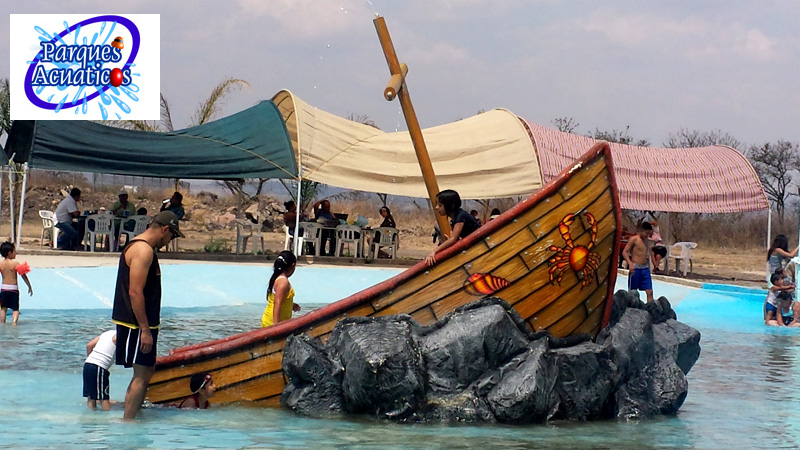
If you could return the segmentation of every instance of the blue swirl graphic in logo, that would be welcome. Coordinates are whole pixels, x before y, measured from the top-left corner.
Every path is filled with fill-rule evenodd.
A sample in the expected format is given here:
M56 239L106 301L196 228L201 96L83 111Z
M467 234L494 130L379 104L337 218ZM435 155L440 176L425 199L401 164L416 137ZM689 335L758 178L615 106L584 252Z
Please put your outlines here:
M124 114L130 113L130 107L120 97L121 92L133 101L138 101L138 97L134 93L139 91L138 86L132 83L126 87L80 85L72 100L68 102L70 93L66 93L58 103L51 102L56 93L50 94L45 101L38 96L47 88L53 86L38 86L34 92L33 79L36 68L43 56L43 50L40 50L29 64L24 81L24 89L27 97L31 103L43 109L52 110L57 113L63 109L75 108L75 114L79 112L78 106L82 105L81 112L87 114L87 103L99 97L101 101L98 105L104 120L108 118L108 112L103 105L110 106L115 103ZM65 37L74 33L73 43L78 46L78 39L83 27L95 24L100 24L100 30L92 36L90 45L94 45L106 27L106 23L111 23L108 32L103 40L99 45L105 45L110 39L117 24L126 28L131 35L132 40L130 54L123 67L131 67L135 66L134 62L140 47L140 34L138 29L132 21L124 17L115 15L103 15L84 20L71 26L64 22L65 29L61 32L52 36L40 27L34 27L43 37L38 38L43 42L49 42L57 46L66 46ZM54 66L62 68L72 64L53 62ZM60 85L54 87L59 91L64 91L69 87ZM87 95L86 88L94 88L95 92ZM83 36L83 45L87 45L87 38ZM115 113L118 119L121 119L120 113ZM137 72L131 76L141 76ZM106 92L110 90L112 95Z

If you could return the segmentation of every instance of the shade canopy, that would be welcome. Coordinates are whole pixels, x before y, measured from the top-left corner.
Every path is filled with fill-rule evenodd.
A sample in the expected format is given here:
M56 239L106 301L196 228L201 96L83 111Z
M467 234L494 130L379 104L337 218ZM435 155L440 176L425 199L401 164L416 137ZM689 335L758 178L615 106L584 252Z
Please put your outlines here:
M286 125L301 164L303 178L334 186L364 191L423 198L428 196L411 139L407 131L386 133L376 128L339 117L309 105L285 89L272 97L286 120ZM538 161L524 126L514 114L504 109L496 109L463 120L423 130L423 135L440 189L456 189L463 198L478 198L485 199L529 194L543 186Z
M13 123L5 151L8 156L14 154L14 162L27 162L31 168L188 179L297 178L297 166L289 137L281 116L275 104L269 101L262 101L249 109L213 122L191 128L165 133L126 130L86 121L17 121Z
M738 150L725 146L711 146L695 148L652 148L610 143L622 209L636 210L705 213L725 213L764 210L769 206L761 181L749 161ZM540 159L544 179L549 180L574 161L587 149L599 141L594 139L560 131L525 121L531 132L532 140Z

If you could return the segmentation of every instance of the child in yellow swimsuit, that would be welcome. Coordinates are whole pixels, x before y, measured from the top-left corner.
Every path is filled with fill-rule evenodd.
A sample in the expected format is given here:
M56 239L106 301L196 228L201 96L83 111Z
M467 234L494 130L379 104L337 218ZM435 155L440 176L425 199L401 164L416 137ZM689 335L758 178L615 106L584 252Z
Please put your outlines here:
M291 251L282 251L275 261L273 274L270 279L267 291L267 305L261 319L261 323L262 327L268 327L283 321L291 319L293 311L300 311L300 306L294 303L294 291L288 279L294 273L296 266L296 257Z

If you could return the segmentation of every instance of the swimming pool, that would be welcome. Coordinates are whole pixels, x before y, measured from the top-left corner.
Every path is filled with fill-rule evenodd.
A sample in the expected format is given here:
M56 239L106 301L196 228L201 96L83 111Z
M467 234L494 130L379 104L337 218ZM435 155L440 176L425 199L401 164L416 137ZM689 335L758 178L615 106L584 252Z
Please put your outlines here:
M531 426L463 425L414 425L379 422L363 418L307 419L279 409L250 408L242 405L227 405L204 411L182 411L155 408L143 410L140 421L123 424L119 404L109 413L88 411L81 395L81 370L87 341L109 327L110 308L100 297L112 298L115 268L38 269L33 280L36 297L21 299L22 315L19 327L0 326L0 422L3 432L2 444L25 448L113 448L325 448L504 448L537 447L577 448L634 448L653 447L706 448L796 448L800 439L800 404L798 400L800 330L766 328L760 320L764 292L710 284L699 289L655 283L655 295L681 297L675 308L680 320L702 331L702 354L689 376L689 396L677 416L638 423L600 422L582 423L560 422ZM252 329L260 319L269 267L265 265L164 265L165 304L159 346L162 355L170 348ZM359 289L362 282L372 284L400 271L393 269L312 268L303 267L291 278L301 300L301 285L310 285L309 302L299 301L307 311ZM122 400L131 371L114 367L111 378L111 399ZM67 289L76 293L69 298L61 300L47 298Z

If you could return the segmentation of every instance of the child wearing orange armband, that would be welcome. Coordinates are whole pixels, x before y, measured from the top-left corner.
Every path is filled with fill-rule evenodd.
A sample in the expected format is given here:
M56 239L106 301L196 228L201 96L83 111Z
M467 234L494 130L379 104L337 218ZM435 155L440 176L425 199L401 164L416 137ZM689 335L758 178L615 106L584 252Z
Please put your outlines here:
M27 263L19 263L14 260L16 253L14 244L5 241L0 247L0 254L4 258L0 265L0 271L2 274L2 284L0 287L0 323L6 323L6 316L8 308L12 310L12 324L17 326L19 314L19 290L17 277L18 273L23 279L28 287L29 295L33 295L31 284L27 277L27 273L31 270Z

